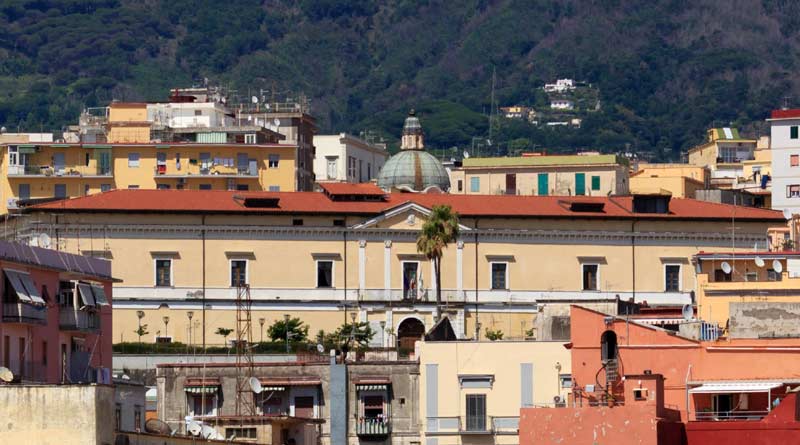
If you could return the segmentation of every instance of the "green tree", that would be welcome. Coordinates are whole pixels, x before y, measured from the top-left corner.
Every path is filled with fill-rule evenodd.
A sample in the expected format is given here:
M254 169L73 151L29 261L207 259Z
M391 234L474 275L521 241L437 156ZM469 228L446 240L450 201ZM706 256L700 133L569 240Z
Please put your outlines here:
M503 340L504 333L500 330L491 330L487 328L485 331L485 337L491 341Z
M287 329L289 336L290 342L302 342L307 340L308 334L309 326L304 324L299 318L290 318L289 320L281 319L277 320L268 328L267 332L272 341L285 341L287 337Z
M423 225L420 233L417 239L417 251L423 254L428 260L433 260L436 284L436 320L438 321L441 317L441 261L444 250L450 243L455 241L459 235L459 217L457 213L452 211L452 207L445 205L437 205L432 208L431 213L428 219Z
M224 337L224 341L226 346L227 346L227 338L233 331L233 329L221 327L220 327L216 330L216 334Z
M149 334L148 329L147 331L148 326L147 324L143 324L136 330L134 330L134 333L137 334L140 344L141 342L141 337Z
M352 342L357 348L362 349L367 347L375 334L368 322L356 322L354 323L346 323L341 326L335 331L334 335L342 346L350 344Z

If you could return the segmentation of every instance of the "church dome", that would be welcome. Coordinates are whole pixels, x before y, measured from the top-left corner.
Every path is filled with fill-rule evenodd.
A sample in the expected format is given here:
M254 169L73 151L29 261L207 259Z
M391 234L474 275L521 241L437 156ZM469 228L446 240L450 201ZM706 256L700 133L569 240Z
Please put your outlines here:
M424 150L424 134L418 117L412 109L405 121L401 142L401 151L388 159L378 175L377 185L386 190L397 189L414 192L440 191L445 192L449 190L450 186L449 176L441 162L432 155Z
M385 190L398 189L406 191L423 192L435 187L444 192L448 191L450 187L450 181L449 176L442 163L431 154L421 150L406 150L393 155L382 168L377 180L377 185Z

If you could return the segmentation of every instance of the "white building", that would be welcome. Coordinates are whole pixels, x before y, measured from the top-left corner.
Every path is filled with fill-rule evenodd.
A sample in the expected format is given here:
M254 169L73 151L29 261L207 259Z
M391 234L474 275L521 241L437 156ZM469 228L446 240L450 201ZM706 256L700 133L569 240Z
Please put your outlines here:
M178 102L176 103L168 102L166 103L155 103L147 104L147 120L157 125L163 125L172 128L197 128L224 127L233 125L233 119L222 103L214 102Z
M545 92L558 93L563 93L567 91L575 90L575 81L572 79L558 79L555 84L546 84L543 88Z
M570 110L574 109L574 103L572 100L564 99L553 99L550 104L551 109Z
M779 210L788 210L795 214L800 214L800 109L791 109L787 110L773 110L771 118L766 120L770 123L770 136L772 155L772 208Z
M389 156L388 151L384 148L345 133L333 135L314 135L314 141L316 148L314 163L314 173L318 182L342 182L357 183L368 182L375 179Z

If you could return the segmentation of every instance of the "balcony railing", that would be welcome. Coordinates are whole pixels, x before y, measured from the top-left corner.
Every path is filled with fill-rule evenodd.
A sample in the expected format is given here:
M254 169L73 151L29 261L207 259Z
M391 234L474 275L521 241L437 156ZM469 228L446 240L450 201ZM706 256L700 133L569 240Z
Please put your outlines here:
M66 166L57 169L49 165L8 165L8 176L31 176L54 177L63 177L67 178L72 177L101 176L112 176L112 170L110 167L104 168L85 166Z
M385 419L362 419L356 422L356 434L359 436L386 436L391 434L391 423Z
M258 169L252 169L248 166L239 166L235 167L216 165L209 168L192 165L186 165L179 170L173 167L166 165L154 166L154 176L173 177L187 178L188 177L206 177L210 176L223 177L258 177Z
M4 303L3 308L2 320L5 322L19 323L40 324L46 324L47 320L47 311L45 306L35 306L25 303Z
M732 421L736 420L740 421L745 420L760 420L764 417L769 414L769 411L764 410L762 411L700 411L695 414L695 421Z
M73 308L62 308L59 313L59 325L61 330L84 331L93 332L100 330L100 316L96 313L78 310L74 310Z
M427 429L426 434L431 435L466 434L493 434L491 417L487 416L470 416L454 417L429 417L427 420Z

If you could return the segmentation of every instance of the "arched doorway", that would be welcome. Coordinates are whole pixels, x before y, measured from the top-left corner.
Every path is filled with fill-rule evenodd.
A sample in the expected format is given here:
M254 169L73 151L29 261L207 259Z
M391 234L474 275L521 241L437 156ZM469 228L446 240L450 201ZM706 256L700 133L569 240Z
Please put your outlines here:
M401 322L398 328L397 338L399 351L401 355L408 355L409 353L413 353L415 342L421 339L425 333L425 326L418 318L407 318Z
M609 330L604 332L601 336L601 359L602 363L606 363L612 360L616 360L618 352L617 345L617 336L615 332Z

